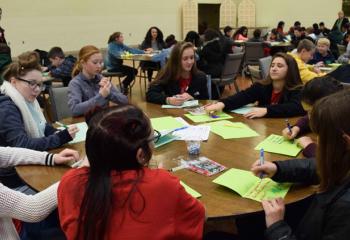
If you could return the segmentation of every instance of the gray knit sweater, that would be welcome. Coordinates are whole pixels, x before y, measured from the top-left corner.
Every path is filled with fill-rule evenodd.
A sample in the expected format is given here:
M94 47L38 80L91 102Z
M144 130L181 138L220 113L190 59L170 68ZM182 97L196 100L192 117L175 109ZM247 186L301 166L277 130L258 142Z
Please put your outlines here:
M48 216L57 206L57 192L58 182L41 192L34 195L28 195L9 189L0 183L0 239L20 239L12 222L12 218L18 219L27 222L37 222L42 220ZM53 165L53 155L46 152L42 152L21 148L0 147L0 168L11 167L11 166L35 164L46 165Z

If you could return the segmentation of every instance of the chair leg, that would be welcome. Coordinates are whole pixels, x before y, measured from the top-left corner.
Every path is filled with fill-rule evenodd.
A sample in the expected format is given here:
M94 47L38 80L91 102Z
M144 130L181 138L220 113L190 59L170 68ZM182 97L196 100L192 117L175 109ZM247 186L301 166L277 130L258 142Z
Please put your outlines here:
M215 84L216 88L219 98L221 97L220 88L219 90L219 85L217 84Z

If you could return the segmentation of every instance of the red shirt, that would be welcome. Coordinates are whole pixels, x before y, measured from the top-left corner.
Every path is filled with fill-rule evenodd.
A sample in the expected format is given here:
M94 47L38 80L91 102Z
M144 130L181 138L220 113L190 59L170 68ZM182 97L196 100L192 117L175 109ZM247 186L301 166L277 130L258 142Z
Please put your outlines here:
M279 103L281 95L282 95L282 91L277 93L273 91L272 92L271 99L271 103L269 104L274 105L275 105Z
M192 75L190 74L189 78L184 78L180 77L179 82L180 90L180 94L182 94L187 91L188 88L190 84L192 79Z
M153 170L144 167L144 173L143 180L137 185L145 200L144 211L138 216L131 216L127 207L121 208L119 202L125 200L132 186L128 180L135 179L136 171L124 171L122 175L112 174L112 186L116 183L124 182L113 189L115 204L112 208L116 210L112 214L106 232L106 239L136 240L140 239L169 240L173 239L190 240L202 239L203 226L205 217L205 211L203 205L198 201L187 193L184 188L180 185L178 178L163 170ZM72 169L64 175L58 188L58 208L61 226L68 240L73 239L78 228L77 221L87 179L89 168ZM142 205L141 196L138 194L134 194L132 200L132 206L136 209L140 209Z

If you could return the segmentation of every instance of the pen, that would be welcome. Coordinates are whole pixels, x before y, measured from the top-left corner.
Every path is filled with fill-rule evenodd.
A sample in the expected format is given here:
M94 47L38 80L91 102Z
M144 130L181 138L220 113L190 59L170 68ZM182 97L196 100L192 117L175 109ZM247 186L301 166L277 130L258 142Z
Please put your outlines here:
M260 150L260 157L259 158L260 162L260 166L262 166L264 163L264 150L262 147ZM264 173L260 173L260 178L262 179L264 175Z
M61 127L64 127L66 130L68 127L68 126L60 122L56 121L55 123Z
M289 131L290 135L292 135L292 129L290 124L288 120L289 119L285 119L286 124Z
M172 132L178 131L181 130L188 128L188 126L184 126L184 127L177 128L171 131Z

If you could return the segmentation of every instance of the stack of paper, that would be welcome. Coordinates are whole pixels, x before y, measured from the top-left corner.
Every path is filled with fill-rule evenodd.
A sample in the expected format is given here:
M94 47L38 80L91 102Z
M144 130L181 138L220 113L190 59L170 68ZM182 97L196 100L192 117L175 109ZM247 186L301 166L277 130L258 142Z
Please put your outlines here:
M210 126L187 126L189 127L176 131L175 131L171 134L177 137L177 140L194 141L204 141L208 140L209 135L210 131Z
M194 122L198 123L201 122L205 122L216 121L220 120L229 119L233 118L233 117L223 112L214 116L210 116L206 114L204 115L199 115L185 114L185 116Z
M211 131L225 139L239 138L252 137L259 136L259 134L253 130L248 126L240 122L233 122L226 120L222 120L224 121L219 121L211 123L206 124L204 125L210 126Z
M288 191L291 185L290 183L277 183L272 180L268 178L261 179L253 175L251 172L243 170L237 169L232 168L213 180L213 182L231 189L239 194L240 196L261 202L262 200L269 199L277 198L279 197L284 198Z
M194 107L199 105L199 104L198 100L188 100L190 101L185 101L182 105L178 106L172 105L162 105L162 108L170 108L168 109L175 108L179 108Z
M302 150L293 140L291 141L284 139L284 137L279 135L272 134L256 146L255 149L256 150L264 149L264 151L274 153L290 156L294 157L298 155L298 153Z

